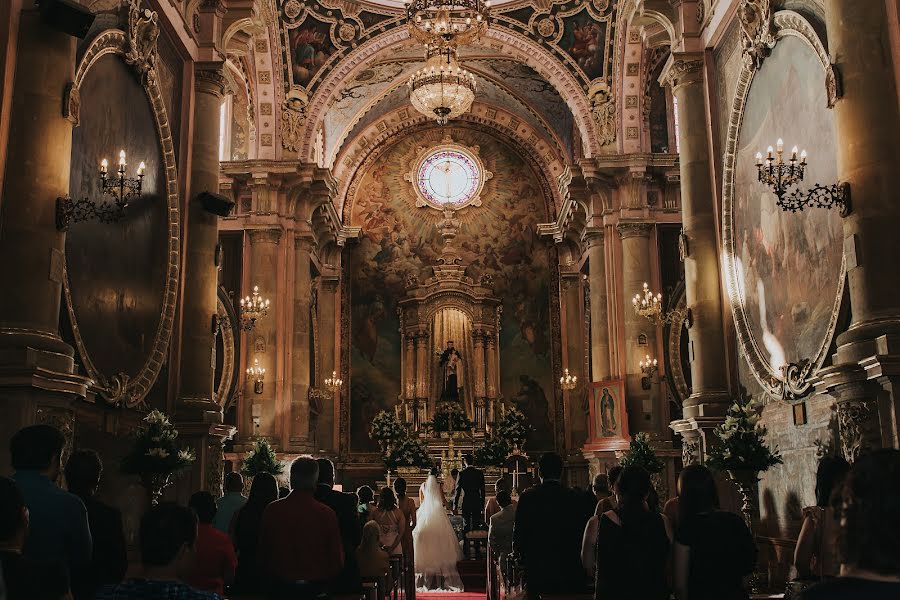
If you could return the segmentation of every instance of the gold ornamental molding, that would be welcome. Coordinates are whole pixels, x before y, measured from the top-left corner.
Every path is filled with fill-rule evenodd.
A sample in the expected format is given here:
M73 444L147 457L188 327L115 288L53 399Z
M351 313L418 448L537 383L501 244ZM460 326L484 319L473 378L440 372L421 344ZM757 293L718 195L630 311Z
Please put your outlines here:
M752 58L743 61L736 88L727 130L724 158L722 223L724 259L724 274L739 343L754 376L770 397L779 400L794 400L808 393L818 372L827 356L829 347L834 336L841 307L846 275L846 257L842 257L838 285L826 333L815 355L775 370L764 357L758 342L753 335L741 296L740 278L735 251L736 234L734 225L735 173L739 138L746 104L752 82L762 60L782 38L795 37L806 43L817 55L824 71L830 103L833 92L828 82L835 82L834 73L827 51L811 24L801 15L792 11L779 11L772 17L773 31L771 43L765 37L765 23L763 23L759 40L767 50L763 53L761 47L748 44L745 36L745 55ZM743 5L768 5L768 2L745 1ZM747 53L756 46L761 54Z
M119 373L109 374L99 372L88 352L81 334L72 300L67 267L64 274L64 295L77 350L87 374L94 382L93 387L104 400L113 405L122 404L130 408L140 406L156 379L167 358L178 294L180 255L180 242L178 233L181 229L177 187L177 173L172 134L156 73L156 41L159 35L158 18L155 12L139 8L141 0L129 0L128 33L118 29L109 29L98 34L89 44L77 66L71 94L78 98L78 91L87 73L100 58L108 54L115 54L134 69L148 98L155 120L157 134L164 165L167 212L167 256L166 279L160 320L154 335L149 354L136 374Z

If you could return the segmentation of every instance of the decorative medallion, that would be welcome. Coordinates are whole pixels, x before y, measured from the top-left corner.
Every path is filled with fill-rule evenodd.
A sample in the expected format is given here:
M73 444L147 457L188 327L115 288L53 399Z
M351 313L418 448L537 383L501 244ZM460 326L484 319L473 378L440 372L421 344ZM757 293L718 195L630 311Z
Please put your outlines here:
M285 16L290 19L294 19L299 15L302 10L302 6L298 0L290 0L284 4L283 9Z
M481 206L480 194L486 181L494 175L485 169L477 154L478 147L470 148L453 142L448 136L438 146L430 148L420 148L412 170L405 175L405 179L413 184L417 198L416 207L429 206L438 210L458 210L470 205Z

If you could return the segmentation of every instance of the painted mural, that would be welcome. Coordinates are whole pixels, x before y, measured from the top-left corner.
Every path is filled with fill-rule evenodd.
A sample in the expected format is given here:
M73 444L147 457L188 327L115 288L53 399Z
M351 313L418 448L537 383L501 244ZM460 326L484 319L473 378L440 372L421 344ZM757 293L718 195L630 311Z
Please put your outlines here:
M309 15L298 27L287 30L288 44L292 73L292 80L295 85L307 87L319 70L337 50L330 36L331 24L320 21Z
M548 245L536 235L536 224L548 218L538 178L517 154L488 134L453 127L447 131L458 143L477 147L486 168L495 174L482 191L483 206L468 208L458 214L463 226L455 243L467 267L467 275L476 279L483 274L493 275L495 293L503 300L500 348L501 392L505 398L519 405L537 428L529 448L544 449L553 447L553 378L551 368L550 269ZM429 278L442 246L435 226L442 214L430 208L416 208L413 188L404 178L419 146L437 144L442 136L438 129L399 140L369 167L360 183L347 220L350 225L362 227L362 237L351 253L350 446L353 451L375 450L368 438L367 425L379 410L392 408L400 393L400 344L397 302L405 295L407 275Z
M737 148L734 193L734 248L738 290L752 337L772 372L777 373L783 364L816 357L825 341L836 300L840 293L842 250L842 224L837 211L814 209L795 214L784 212L775 205L775 195L758 181L754 155L783 137L786 151L795 145L810 152L809 165L801 189L807 189L815 183L829 184L837 181L834 115L826 106L825 75L821 62L811 48L799 38L785 37L780 41L753 80L748 96Z
M560 48L570 55L590 80L596 79L604 74L604 65L605 51L607 44L607 34L609 26L608 21L597 21L586 9L564 19L563 34L559 42Z

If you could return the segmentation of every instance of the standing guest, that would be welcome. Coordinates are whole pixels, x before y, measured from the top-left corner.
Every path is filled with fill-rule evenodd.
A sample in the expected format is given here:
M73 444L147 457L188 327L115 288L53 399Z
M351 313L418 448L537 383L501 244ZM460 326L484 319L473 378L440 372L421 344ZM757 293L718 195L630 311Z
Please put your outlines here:
M68 573L64 565L60 563L43 564L23 557L22 552L28 532L29 516L22 493L11 478L0 477L0 563L6 595L2 597L12 600L24 599L59 600L71 598L69 587Z
M380 541L380 530L377 523L370 521L363 526L361 543L356 552L357 561L361 577L365 579L374 580L385 578L390 578L390 559L388 553L382 549ZM387 579L385 589L391 589L393 584Z
M212 592L196 590L183 582L193 566L194 560L194 549L198 528L197 517L192 509L169 502L163 502L147 511L142 518L139 530L142 576L119 584L104 586L97 593L95 600L220 600L220 596Z
M584 491L576 492L562 486L563 460L557 453L544 453L539 462L538 474L541 484L523 492L520 496L516 512L513 536L513 548L522 563L529 598L536 598L545 592L562 593L581 593L586 587L586 581L580 558L580 543L587 519L582 510Z
M92 600L98 587L102 585L121 582L128 568L127 550L123 526L122 516L119 510L103 503L96 499L103 467L98 453L93 450L78 450L72 454L66 464L64 472L68 490L79 497L86 507L93 544L92 558L89 565L72 573L74 597L78 600L83 598Z
M850 467L846 460L838 456L825 456L820 459L817 470L815 492L816 506L804 508L802 525L795 549L794 564L801 579L820 579L838 576L840 567L837 555L837 533L838 525L831 502L833 492L838 491Z
M599 523L597 547L595 599L600 600L614 598L618 600L665 600L669 597L667 588L665 568L670 544L664 517L650 510L647 503L651 487L649 474L641 467L624 467L618 478L615 489L618 507L601 515Z
M602 510L605 504L601 501L597 505L594 515L588 521L585 527L582 540L581 553L582 564L588 577L593 576L596 571L596 547L600 518L606 511Z
M374 493L371 487L364 485L358 488L356 493L358 504L357 509L361 526L364 526L369 520L369 514L371 509L374 505Z
M90 563L92 554L92 542L85 505L78 496L62 490L54 483L59 477L61 469L61 456L65 441L63 435L55 428L48 425L34 425L19 430L10 441L12 466L15 470L13 477L22 493L30 516L30 529L24 551L26 556L45 561L59 561L66 565L71 572L87 567Z
M900 543L897 538L900 527L900 451L893 449L881 449L862 456L855 461L842 487L840 499L839 552L841 572L839 577L818 584L801 593L801 600L895 600L900 597Z
M240 473L232 471L226 475L224 484L225 494L216 501L217 510L213 525L217 530L223 533L229 533L229 529L233 518L239 509L245 505L247 499L243 494L244 480Z
M677 600L749 600L743 585L743 577L751 573L755 565L757 550L751 533L741 517L733 513L718 510L718 498L715 481L711 472L706 466L693 464L688 466L681 472L678 483L679 495L679 526L675 536L674 555L674 572L675 592Z
M497 493L496 500L501 509L489 519L489 544L492 552L499 562L502 571L506 574L506 557L512 551L513 539L513 529L515 522L517 505L513 502L509 491L501 489Z
M334 490L335 478L335 471L333 463L329 459L321 458L317 460L318 466L318 482L314 495L315 499L332 509L337 516L340 530L343 553L345 558L344 567L333 590L344 592L357 592L361 590L361 584L355 558L355 552L359 545L361 537L361 528L358 517L357 506L357 499L354 494L345 493Z
M264 590L257 563L257 550L263 513L268 505L278 499L278 486L275 477L267 472L260 472L253 479L248 500L236 514L232 523L231 534L237 553L238 561L235 576L234 590L249 594L258 594Z
M304 456L293 460L290 471L291 492L287 497L270 503L264 510L257 552L262 577L269 577L270 597L274 599L302 597L313 597L318 593L329 593L344 565L341 534L337 517L332 509L315 500L313 493L318 483L318 464L314 458Z
M214 592L224 597L225 584L230 584L234 577L237 561L233 546L228 536L212 526L217 511L215 499L209 492L201 491L192 495L188 504L196 513L199 521L197 537L195 545L195 559L194 564L188 575L187 582L196 589Z
M485 505L485 484L483 472L474 466L474 457L470 454L463 456L463 468L456 481L456 486L453 507L455 515L461 505L466 531L470 531L479 527L482 518Z
M403 555L402 541L406 528L405 517L398 507L396 496L391 488L385 487L381 491L377 505L370 513L371 520L378 524L380 531L380 542L389 555Z
M504 491L511 494L511 486L509 482L503 478L495 480L495 496L490 499L487 504L485 510L485 523L489 524L492 516L500 512L501 508L502 508L497 498L501 491Z
M615 465L608 470L607 475L607 486L610 493L606 498L599 500L596 512L598 516L608 511L616 509L616 497L614 491L617 480L623 468L621 465Z
M446 477L442 485L443 490L445 495L448 499L452 497L455 492L456 488L456 483L458 479L460 471L456 468L452 468L450 472L448 477Z
M611 493L609 486L608 474L604 473L598 473L594 478L592 483L591 490L596 498L596 502L599 503L610 497Z
M413 544L413 531L416 526L416 515L417 511L415 501L407 496L407 483L404 478L399 477L394 480L393 488L397 497L398 507L403 514L406 525L406 529L401 542L408 579L406 583L407 597L414 598L415 592L414 566L415 564Z
M285 498L290 494L291 490L289 487L285 486L280 486L279 489L279 494L278 498L281 499Z

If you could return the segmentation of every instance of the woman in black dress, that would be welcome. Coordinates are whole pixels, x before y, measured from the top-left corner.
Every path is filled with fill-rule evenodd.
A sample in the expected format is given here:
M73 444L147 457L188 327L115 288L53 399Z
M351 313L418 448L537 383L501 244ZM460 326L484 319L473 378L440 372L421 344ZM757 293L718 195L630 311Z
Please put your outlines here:
M741 517L733 513L718 510L718 498L714 479L709 469L701 465L689 465L682 472L679 479L678 529L675 535L674 558L675 595L678 600L745 600L749 598L743 584L743 577L753 571L757 552L752 535Z
M626 467L620 474L615 486L618 508L603 513L600 517L597 540L596 582L595 595L596 600L664 600L668 598L665 568L670 544L664 517L650 510L647 503L651 485L649 474L641 467Z
M257 559L257 548L263 511L272 502L278 499L279 490L275 476L263 471L254 477L247 502L234 516L231 526L231 535L238 558L233 589L242 593L260 593L263 587L258 570Z

